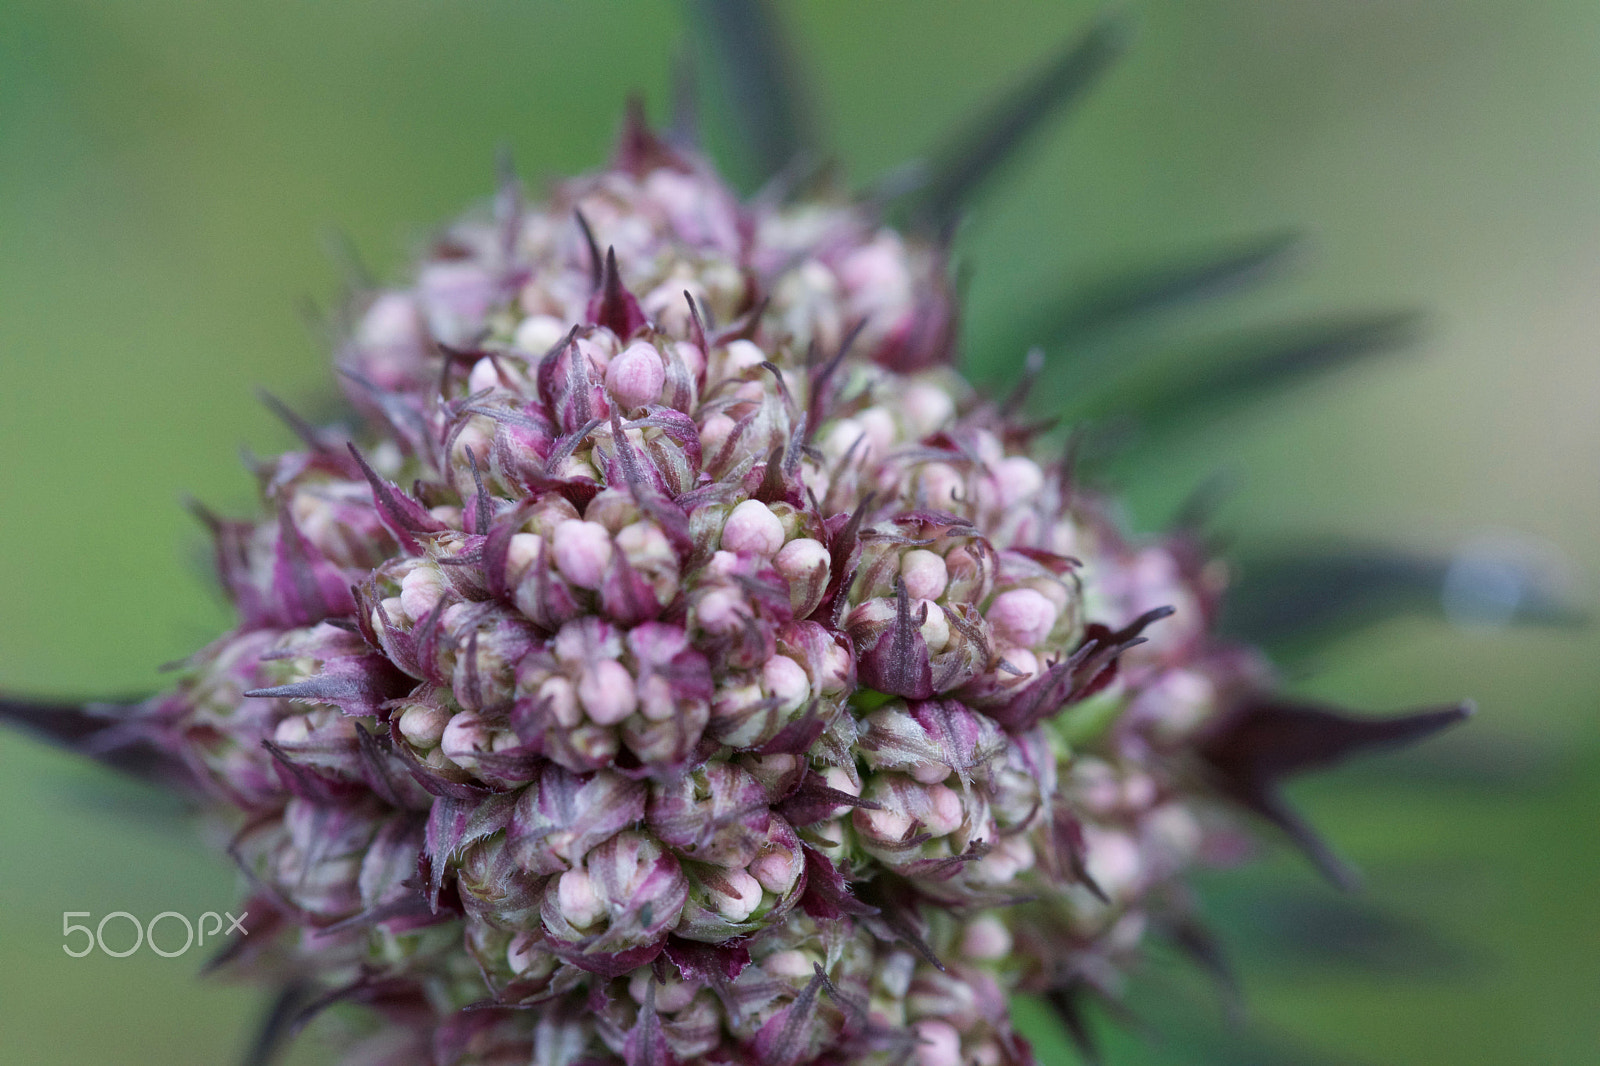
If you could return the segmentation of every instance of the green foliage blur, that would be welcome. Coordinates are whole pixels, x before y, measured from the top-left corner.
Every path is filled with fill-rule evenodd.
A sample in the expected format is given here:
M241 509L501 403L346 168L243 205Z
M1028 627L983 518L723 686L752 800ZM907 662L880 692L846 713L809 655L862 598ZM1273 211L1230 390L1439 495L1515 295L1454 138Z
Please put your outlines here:
M691 23L679 4L527 0L6 0L0 17L0 689L61 697L138 694L160 685L157 664L181 658L225 628L228 615L206 581L203 538L179 504L183 494L242 511L254 496L237 449L279 450L291 439L253 397L263 387L310 413L331 409L326 325L353 248L378 278L396 277L429 229L490 192L500 145L534 184L602 162L629 90L665 115L674 59L689 50ZM1155 529L1217 471L1234 486L1213 525L1239 548L1322 533L1446 554L1481 535L1518 533L1571 564L1562 590L1592 613L1600 547L1600 11L1583 0L1147 0L1132 52L1079 111L1047 133L970 214L958 245L971 268L967 365L984 382L1013 378L1023 353L989 346L1021 312L1113 271L1236 238L1303 226L1311 247L1275 284L1121 338L1089 372L1051 364L1034 399L1043 414L1146 349L1180 351L1184 335L1326 309L1420 307L1427 337L1407 352L1134 446L1114 468L1140 526ZM1600 1058L1600 646L1595 630L1465 627L1413 616L1339 639L1293 667L1295 692L1374 710L1475 697L1479 718L1427 747L1301 785L1295 796L1368 878L1360 898L1342 897L1279 847L1257 866L1205 878L1206 910L1237 958L1247 1018L1232 1031L1209 984L1168 957L1132 990L1153 1038L1122 1034L1097 1017L1112 1063L1592 1064ZM237 1060L262 1003L258 992L197 979L202 955L66 958L57 926L62 911L200 914L236 902L235 872L163 798L16 735L0 735L0 1064L225 1063ZM823 0L783 4L819 126L854 182L863 186L920 151L1086 21L1091 4L991 0ZM1046 1012L1023 1006L1045 1064L1077 1061ZM713 147L740 163L716 119L728 109L705 84ZM315 1036L315 1025L287 1061L323 1062Z

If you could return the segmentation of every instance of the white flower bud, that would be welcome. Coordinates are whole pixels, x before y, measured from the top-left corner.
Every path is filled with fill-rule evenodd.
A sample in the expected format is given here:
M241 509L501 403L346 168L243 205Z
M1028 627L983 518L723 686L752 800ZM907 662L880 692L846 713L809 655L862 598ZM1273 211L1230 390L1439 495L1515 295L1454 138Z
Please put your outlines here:
M916 1066L963 1066L961 1055L961 1038L957 1030L947 1022L939 1019L924 1019L917 1022L914 1027L917 1039L916 1052Z
M758 345L748 340L738 339L727 343L725 350L725 357L728 376L736 376L757 367L763 362L767 361L767 356Z
M940 386L926 382L913 382L905 388L901 395L900 410L908 425L909 435L920 439L943 427L954 415L955 403L948 390Z
M538 955L542 953L537 935L527 931L521 931L513 937L507 949L507 965L514 974L520 974L531 968Z
M796 883L803 869L803 863L799 855L787 848L772 844L747 867L749 871L765 890L779 896L789 891Z
M513 345L521 352L534 356L541 356L561 341L567 331L560 320L551 315L531 315L521 321L517 327L513 337Z
M790 583L791 606L799 613L809 613L826 589L831 563L829 551L821 542L810 538L796 538L785 543L774 558L774 566Z
M585 670L577 686L577 694L589 718L600 725L614 725L629 717L637 707L637 696L633 677L623 664L614 660L601 660Z
M799 709L810 696L810 680L803 667L793 659L784 655L778 654L769 658L764 664L762 670L762 688L768 696L777 700L782 711L787 712Z
M403 711L398 720L398 728L403 737L416 748L427 749L439 745L451 718L451 713L445 709L425 704L412 704Z
M665 382L665 370L659 353L653 345L646 343L635 343L611 360L607 368L605 380L607 389L624 409L634 409L658 401Z
M490 750L491 742L489 731L479 717L471 712L462 711L453 716L441 735L440 747L444 755L452 761L461 764L473 761L476 756Z
M587 871L580 867L562 873L557 883L557 899L562 914L575 928L584 929L596 924L606 914L606 905L597 892Z
M958 830L965 820L965 809L960 797L955 791L942 784L927 785L928 810L923 819L925 828L935 836L946 836Z
M280 721L274 729L274 742L279 745L294 745L303 743L309 739L311 731L305 715L295 714Z
M782 523L765 504L753 499L743 501L734 508L725 522L721 536L721 546L723 550L740 553L749 553L768 559L784 546L785 536Z
M1009 955L1012 947L1012 936L1007 926L998 916L991 914L982 914L970 920L963 931L960 949L964 956L978 960L1000 960Z
M926 608L926 615L920 629L927 650L930 655L939 653L947 647L950 637L949 621L944 611L934 602L924 599L912 607L914 618L916 611Z
M1034 647L1041 643L1054 627L1058 614L1056 606L1045 595L1031 588L1018 588L999 594L986 613L986 617L997 637L1024 647Z
M610 536L604 526L594 522L571 520L557 525L553 537L553 552L557 568L563 577L574 586L592 590L599 587L611 558L613 548Z
M431 565L423 564L412 568L402 579L399 600L405 615L415 622L423 619L436 607L445 590L445 584L441 574Z
M476 362L469 374L467 386L469 395L479 393L488 389L501 387L502 383L500 372L493 359L485 356Z
M749 918L761 903L763 898L763 889L758 880L745 870L736 868L721 871L722 884L708 885L709 902L720 915L732 922L742 922Z
M948 578L944 557L925 549L914 549L905 553L900 560L900 574L908 595L914 599L936 600L944 593Z

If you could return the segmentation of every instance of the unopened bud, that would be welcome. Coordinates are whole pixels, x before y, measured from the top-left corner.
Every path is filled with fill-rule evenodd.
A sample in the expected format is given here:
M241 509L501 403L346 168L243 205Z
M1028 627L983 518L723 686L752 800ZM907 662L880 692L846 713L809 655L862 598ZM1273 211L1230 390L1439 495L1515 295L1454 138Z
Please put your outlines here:
M752 554L765 558L775 555L784 544L784 530L781 522L766 505L756 500L745 500L732 510L722 530L721 545L723 550L744 554Z
M601 660L587 668L577 686L577 694L590 720L602 725L614 725L629 717L637 707L637 695L633 677L623 664L614 660Z
M900 562L900 574L908 595L914 599L936 600L944 593L948 578L944 557L925 549L913 549L902 556Z
M427 749L439 745L451 718L450 712L442 708L421 703L408 706L398 719L398 727L403 737L416 748Z
M1002 639L1023 647L1036 647L1048 636L1055 624L1058 612L1056 606L1045 595L1031 588L1018 588L1002 593L996 597L986 616L996 635Z
M621 407L629 410L657 402L665 382L665 371L660 355L652 344L636 342L611 360L606 370L606 387Z
M604 526L594 522L577 520L561 523L555 530L553 540L554 556L557 568L565 579L577 587L594 590L599 587L611 558L613 548L610 536Z

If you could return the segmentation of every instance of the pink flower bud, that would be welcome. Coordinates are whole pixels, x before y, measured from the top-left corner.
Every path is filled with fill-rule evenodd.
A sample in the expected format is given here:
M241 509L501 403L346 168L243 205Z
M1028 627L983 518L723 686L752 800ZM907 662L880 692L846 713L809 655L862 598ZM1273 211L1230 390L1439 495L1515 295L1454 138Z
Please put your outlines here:
M803 868L803 862L794 851L779 845L770 845L747 869L765 890L779 897L786 893L795 885Z
M758 880L742 868L719 871L708 878L706 885L708 901L721 916L732 922L743 922L753 914L763 900L763 889Z
M963 932L960 946L961 954L969 958L988 961L1004 959L1011 952L1012 938L1008 927L997 915L983 914L969 920Z
M789 583L791 606L797 616L804 617L816 608L825 592L830 574L830 552L821 542L810 538L796 538L784 544L774 559L774 567Z
M948 389L928 382L912 382L902 393L900 411L907 422L911 437L919 438L924 437L943 427L955 413L955 403Z
M453 715L441 736L440 747L446 757L460 765L474 762L477 756L490 750L492 742L489 731L478 715L464 711Z
M544 954L539 947L538 938L530 932L524 931L513 936L507 948L507 964L513 974L520 974L530 969L540 955Z
M1055 624L1058 613L1056 607L1045 595L1031 588L1011 589L997 596L985 615L997 637L1024 647L1036 647L1048 636Z
M437 569L430 565L423 564L413 568L401 579L400 604L406 615L415 622L424 618L435 608L445 591L445 583Z
M909 596L914 599L937 600L945 591L948 575L944 557L924 549L914 549L904 553L900 560L900 574Z
M419 749L432 748L440 743L451 718L450 712L442 708L418 702L407 707L398 719L398 729L407 741Z
M562 914L571 925L580 930L594 925L606 914L606 905L597 892L590 876L586 870L580 867L564 872L557 882L557 898Z
M665 382L665 370L659 353L653 345L646 343L632 344L609 362L605 377L606 387L622 408L629 410L658 402Z
M600 660L586 669L577 686L578 697L590 719L600 725L614 725L629 717L637 707L638 702L633 677L623 664L614 660Z
M517 350L530 356L541 356L559 342L567 331L561 320L549 315L531 315L518 324L513 337L513 345Z
M557 676L548 679L541 683L537 691L538 697L550 710L559 724L568 728L574 728L582 722L577 691L571 681L564 677Z
M937 1019L924 1019L917 1022L914 1027L917 1039L916 1052L916 1066L963 1066L960 1033L947 1022Z
M769 697L778 701L780 710L786 712L800 708L810 696L811 689L810 680L803 667L792 658L779 654L768 659L762 669L762 687Z
M593 590L599 587L611 558L613 547L610 536L605 527L595 522L569 521L556 526L553 538L553 552L557 568L563 577L574 586Z
M766 505L756 500L745 500L732 510L722 530L721 545L723 550L744 554L752 554L765 558L773 556L784 546L785 533L781 522Z

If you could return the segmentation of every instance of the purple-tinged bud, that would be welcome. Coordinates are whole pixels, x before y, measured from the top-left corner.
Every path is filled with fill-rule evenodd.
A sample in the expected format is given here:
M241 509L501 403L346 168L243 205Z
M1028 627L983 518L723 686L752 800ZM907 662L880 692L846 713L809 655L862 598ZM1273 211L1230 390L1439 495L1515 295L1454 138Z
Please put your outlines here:
M563 578L576 587L593 590L598 589L612 556L613 546L610 535L603 525L593 522L577 520L566 522L556 527L553 537L553 553L556 566Z
M721 549L770 559L784 546L785 534L782 523L766 505L756 500L746 500L733 508L723 527L721 538Z
M1031 588L1019 588L1004 592L997 596L985 615L996 636L1005 641L1023 647L1033 647L1042 643L1054 627L1058 614L1057 606L1043 594Z
M944 594L948 581L948 574L944 557L924 549L914 549L905 553L900 560L900 575L910 597L921 600L937 600Z
M640 342L631 345L610 361L605 372L606 387L623 410L631 410L658 402L665 383L665 370L660 353L652 344Z
M606 976L621 976L659 955L668 932L676 925L688 896L688 884L676 860L652 839L634 832L621 832L587 854L583 865L567 872L546 889L541 916L552 950L580 968Z
M819 541L811 538L796 538L785 543L774 558L774 568L788 581L791 607L796 617L805 617L811 614L821 602L829 583L831 558L827 547Z
M628 718L637 709L638 701L632 676L624 665L614 660L599 660L585 669L577 685L577 695L588 717L599 725L614 725Z

